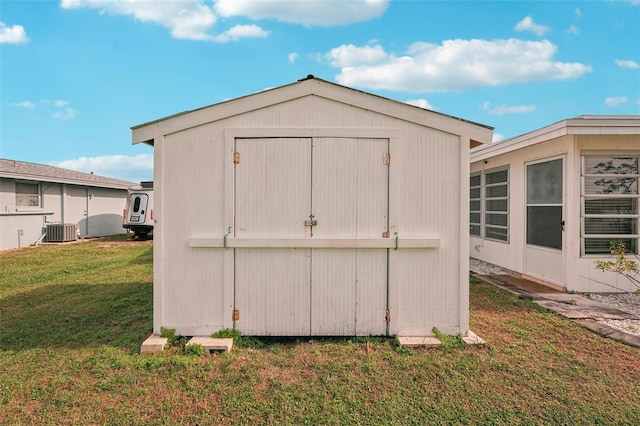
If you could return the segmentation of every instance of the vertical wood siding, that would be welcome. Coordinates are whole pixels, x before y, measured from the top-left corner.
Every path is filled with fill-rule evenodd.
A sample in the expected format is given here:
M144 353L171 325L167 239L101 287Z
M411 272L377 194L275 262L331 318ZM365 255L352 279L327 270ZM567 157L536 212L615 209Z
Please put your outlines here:
M459 163L461 152L461 144L457 136L435 131L427 131L413 125L392 155L393 166L390 173L397 174L396 179L400 185L391 189L399 192L398 205L391 206L400 210L398 229L400 237L434 236L442 238L442 246L436 250L403 250L398 257L398 282L389 283L397 298L397 328L395 332L400 335L429 335L434 326L446 333L459 333L460 306L459 301L461 279L459 275L460 235L460 174Z
M251 323L250 334L293 335L324 334L384 334L384 312L387 306L386 277L389 273L389 305L392 309L389 332L430 334L434 325L446 333L460 331L459 285L467 285L459 273L460 237L460 168L461 142L458 136L319 97L310 96L167 135L155 148L161 161L155 175L163 190L162 212L156 225L162 228L161 270L155 270L161 291L160 316L155 319L154 330L162 326L175 328L184 335L209 334L227 324L233 307L240 310L239 328ZM235 237L264 236L274 232L292 237L308 237L309 227L301 226L291 231L283 223L297 220L302 226L312 210L318 221L314 236L381 237L387 226L401 238L436 237L443 239L440 249L408 249L395 252L387 262L387 249L235 249L235 272L230 275L239 285L235 289L236 306L225 305L230 289L225 282L225 248L189 248L190 237L220 237L229 232L224 209L235 209L235 223L230 228ZM225 192L234 182L225 182L225 168L232 167L225 146L225 130L247 128L336 129L335 138L316 138L318 150L311 157L332 165L313 177L314 199L305 203L292 195L299 191L290 185L306 184L290 165L294 161L301 170L311 165L297 154L298 141L273 152L260 152L261 141L238 138L240 162L236 169L233 205L225 205ZM357 142L345 142L341 129L394 129L394 139L382 131L380 138L350 138ZM284 160L289 167L266 170L256 163L251 179L239 174L255 154L258 163L275 165ZM391 167L383 165L383 153L388 142L391 155ZM309 310L298 300L310 298ZM328 186L315 187L323 179ZM336 311L341 319L332 323ZM387 208L387 193L393 195ZM308 279L311 286L298 285Z

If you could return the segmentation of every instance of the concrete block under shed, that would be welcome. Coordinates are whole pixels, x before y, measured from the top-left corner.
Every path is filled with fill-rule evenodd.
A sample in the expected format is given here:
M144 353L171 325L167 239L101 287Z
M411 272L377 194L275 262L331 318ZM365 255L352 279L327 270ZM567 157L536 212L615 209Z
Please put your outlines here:
M192 338L187 342L186 346L197 344L201 345L207 353L218 351L230 352L232 348L233 344L233 338L217 338L209 337L197 336Z
M441 345L441 342L438 338L431 336L424 337L420 336L403 336L397 338L401 346L406 347L412 348L421 347L435 347ZM465 343L469 345L480 345L485 344L485 341L470 330L461 338Z
M401 346L406 347L412 348L421 347L432 347L439 346L441 343L439 339L435 337L431 337L415 336L403 336L397 338Z
M470 330L468 330L468 331L462 338L465 343L469 345L483 345L486 343L485 341Z
M167 344L168 340L167 338L156 335L151 335L142 343L140 353L159 353L163 351L166 344Z

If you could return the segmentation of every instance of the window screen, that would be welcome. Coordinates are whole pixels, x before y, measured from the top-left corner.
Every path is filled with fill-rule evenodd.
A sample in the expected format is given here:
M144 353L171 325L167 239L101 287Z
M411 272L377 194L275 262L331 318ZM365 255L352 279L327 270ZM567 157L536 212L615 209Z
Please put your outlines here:
M484 201L485 237L502 241L508 241L508 195L509 191L508 184L509 173L508 169L502 169L498 170L485 172L485 197Z
M475 175L471 175L470 180L470 235L475 236L481 236L481 177L480 173Z
M583 254L610 254L609 248L611 241L619 241L624 242L627 249L636 254L638 253L638 221L640 217L638 209L638 165L639 161L638 156L620 155L601 155L583 155L582 160L582 187L581 191L582 207L582 226L581 231Z
M562 249L562 206L527 206L527 244L557 249Z
M496 169L475 173L470 176L470 235L507 242L509 233L508 229L509 223L509 169L503 167Z
M528 165L526 171L527 184L526 188L527 210L527 244L562 250L563 212L562 208L563 198L563 159L556 159Z
M21 207L40 207L39 184L23 183L17 182L15 187L16 197L16 206Z

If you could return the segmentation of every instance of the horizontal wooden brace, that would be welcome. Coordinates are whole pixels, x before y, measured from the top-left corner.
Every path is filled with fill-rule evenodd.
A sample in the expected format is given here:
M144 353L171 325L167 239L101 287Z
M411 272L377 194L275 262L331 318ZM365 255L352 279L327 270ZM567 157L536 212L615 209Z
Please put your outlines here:
M308 238L304 239L296 238L246 238L224 237L191 237L189 240L189 246L195 248L204 248L208 247L215 248L325 248L334 249L341 248L345 249L360 248L395 249L410 249L439 248L441 245L441 238L319 238Z

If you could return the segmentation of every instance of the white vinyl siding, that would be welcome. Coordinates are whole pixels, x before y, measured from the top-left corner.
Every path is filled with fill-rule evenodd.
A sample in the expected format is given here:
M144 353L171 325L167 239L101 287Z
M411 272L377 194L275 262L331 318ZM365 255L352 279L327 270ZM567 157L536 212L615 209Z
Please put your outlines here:
M40 207L40 196L39 185L36 183L28 183L16 182L15 186L16 200L16 207Z
M470 180L470 235L505 242L509 242L509 169L503 167L471 175Z
M582 188L581 195L582 203L581 226L582 254L609 254L610 241L618 241L623 242L628 250L633 253L638 254L638 221L640 217L638 209L638 180L640 176L638 172L638 156L616 154L618 155L583 155L582 160Z

